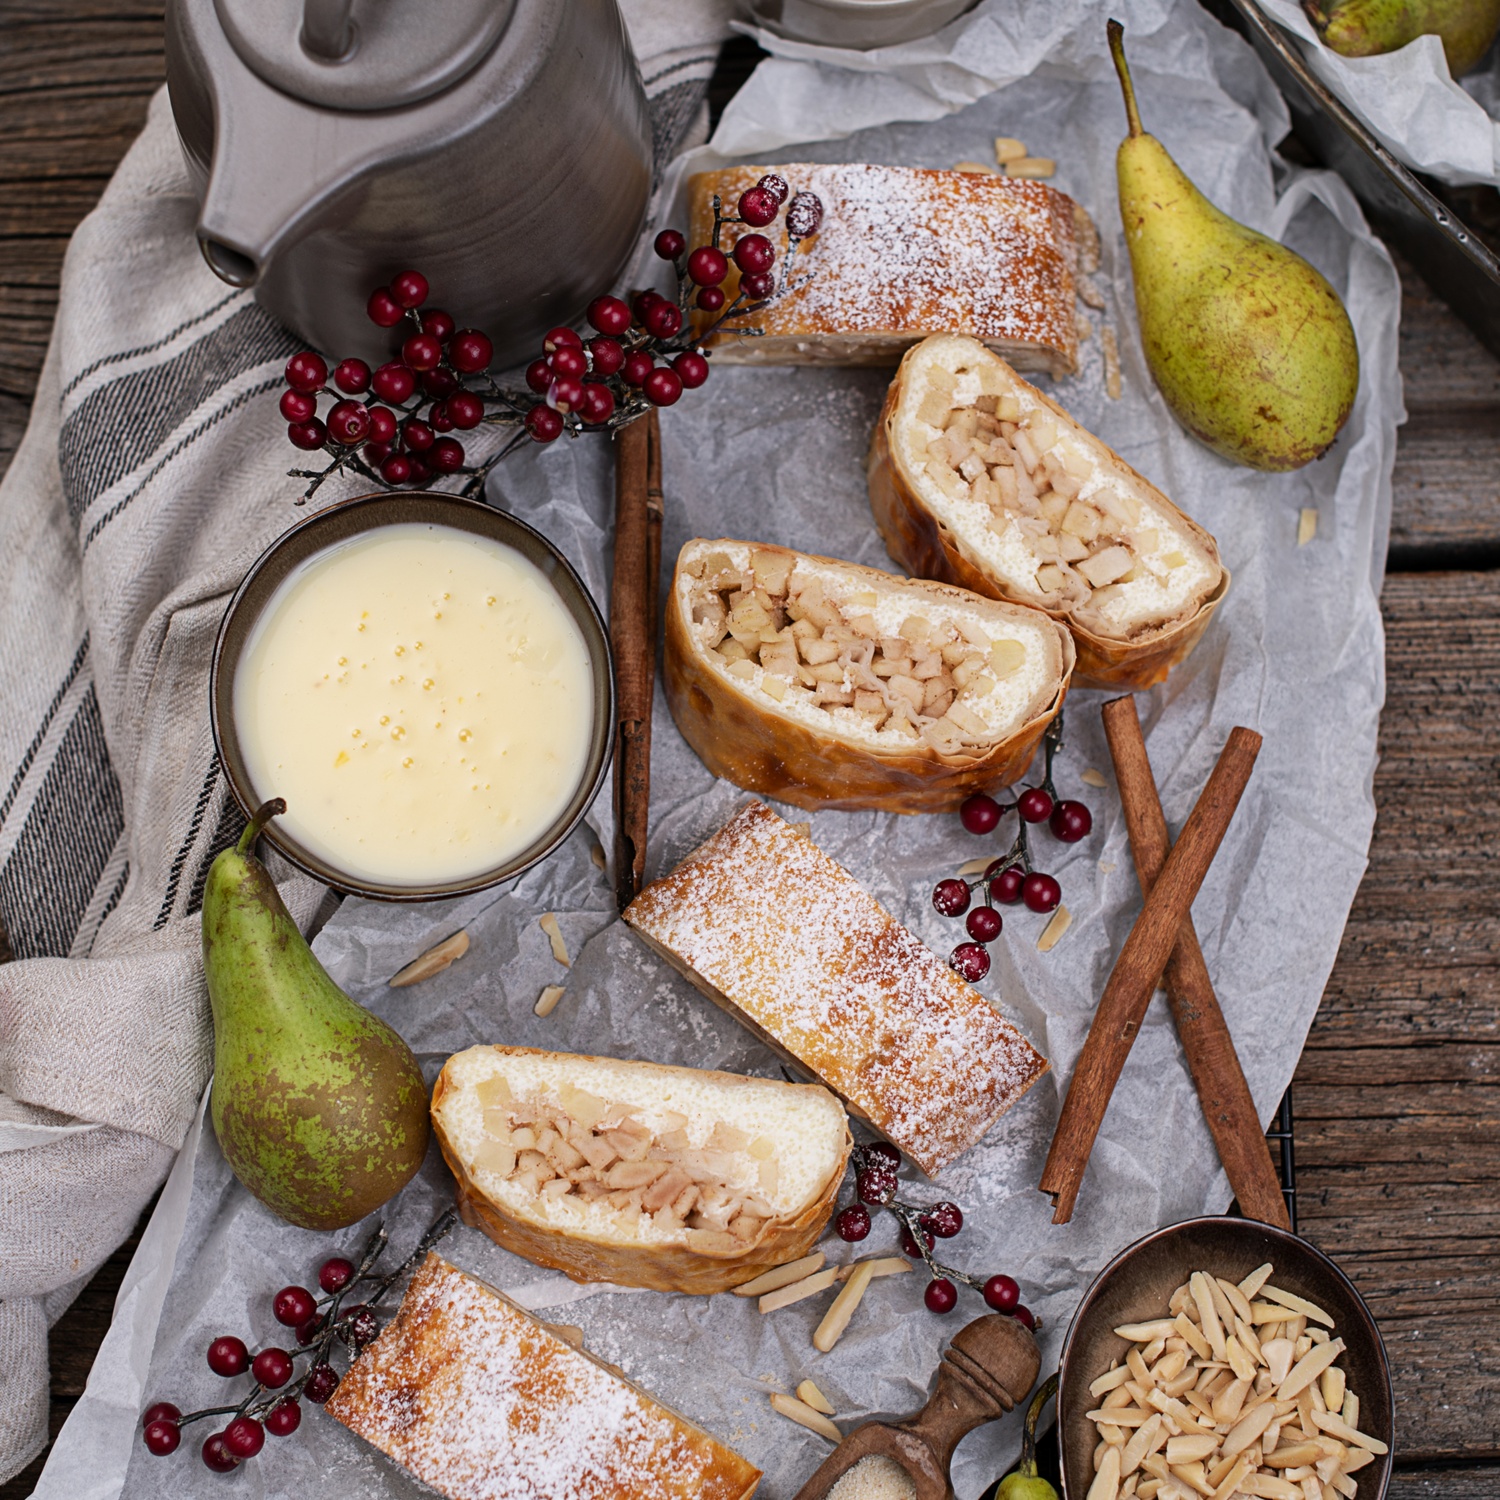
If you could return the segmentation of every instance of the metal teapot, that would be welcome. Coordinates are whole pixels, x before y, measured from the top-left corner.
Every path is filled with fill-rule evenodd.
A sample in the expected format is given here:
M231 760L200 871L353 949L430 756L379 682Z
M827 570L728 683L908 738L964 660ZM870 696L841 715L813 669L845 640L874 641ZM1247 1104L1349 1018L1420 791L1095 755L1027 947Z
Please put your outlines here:
M208 265L231 286L250 287L272 314L321 350L379 360L388 357L387 341L363 313L367 293L409 266L428 276L436 300L494 337L497 366L517 362L547 328L570 321L620 273L643 223L651 177L651 137L644 90L615 0L169 0L165 22L169 95L190 175L203 205L196 233Z

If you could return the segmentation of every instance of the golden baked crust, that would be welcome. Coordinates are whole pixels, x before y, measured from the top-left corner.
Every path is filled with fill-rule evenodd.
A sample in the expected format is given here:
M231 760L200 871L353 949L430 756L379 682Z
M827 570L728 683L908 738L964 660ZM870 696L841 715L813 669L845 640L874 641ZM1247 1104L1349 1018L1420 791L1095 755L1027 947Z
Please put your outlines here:
M1011 783L1023 776L1046 729L1063 704L1074 659L1072 638L1041 612L985 598L947 584L900 579L886 572L761 544L694 539L682 548L667 606L664 673L668 705L683 736L711 771L743 788L806 808L877 809L905 813L952 811L973 792ZM991 641L1029 639L1037 683L1005 731L962 743L887 733L879 745L862 729L853 708L836 713L813 707L808 689L793 683L778 703L755 681L735 677L692 617L704 565L716 555L735 559L784 558L794 584L801 573L846 584L845 598L874 593L882 603L899 601L899 615L940 617L951 610L980 621ZM995 692L994 679L986 672L974 685Z
M815 1074L930 1176L975 1144L1047 1069L1047 1061L986 1000L883 909L841 866L762 803L753 801L666 877L647 887L623 913L628 924L708 996L796 1065Z
M802 242L793 262L795 288L735 326L759 329L760 336L721 334L709 340L716 361L890 366L910 344L935 331L961 332L982 340L1024 369L1063 375L1076 371L1078 342L1075 279L1076 244L1073 200L1044 182L938 170L859 164L792 165L775 167L743 166L690 177L691 245L710 241L715 192L731 214L739 195L770 170L781 173L795 190L811 190L824 202L820 232ZM783 215L761 231L777 246L779 268L787 242ZM732 264L725 291L731 302L737 293L738 275ZM698 313L694 326L704 330L712 319Z
M594 1358L571 1345L495 1291L431 1253L413 1275L399 1312L378 1338L359 1356L326 1405L327 1412L449 1500L747 1500L757 1486L761 1471Z
M972 340L935 336L908 351L892 383L872 438L867 467L868 486L875 522L893 560L917 577L942 579L981 594L1041 608L1068 627L1077 647L1076 686L1136 690L1164 680L1171 668L1184 660L1200 639L1229 588L1230 574L1221 564L1214 538L1044 393L1020 378L1010 366ZM1209 567L1204 583L1173 617L1148 621L1115 634L1080 619L1074 606L1053 604L1001 574L935 508L912 464L913 440L902 442L897 429L909 434L921 399L916 383L932 361L989 365L999 382L1015 389L1030 406L1050 412L1059 428L1088 453L1098 478L1124 494L1136 497L1170 521Z
M728 1234L688 1229L673 1243L652 1242L617 1232L589 1232L547 1221L541 1214L517 1209L487 1194L474 1178L474 1167L457 1149L444 1104L454 1087L450 1070L461 1053L446 1064L434 1087L431 1111L434 1133L457 1184L457 1204L462 1218L506 1249L537 1264L562 1271L578 1282L605 1281L620 1285L705 1295L726 1291L771 1268L810 1253L834 1209L852 1141L845 1127L840 1147L819 1190L794 1211L769 1217L753 1239L738 1243ZM719 1087L788 1091L788 1097L808 1093L811 1087L714 1071L676 1068L658 1064L574 1057L535 1049L496 1046L487 1050L505 1057L558 1059L567 1062L599 1063L647 1078L687 1075ZM815 1090L834 1109L825 1089Z

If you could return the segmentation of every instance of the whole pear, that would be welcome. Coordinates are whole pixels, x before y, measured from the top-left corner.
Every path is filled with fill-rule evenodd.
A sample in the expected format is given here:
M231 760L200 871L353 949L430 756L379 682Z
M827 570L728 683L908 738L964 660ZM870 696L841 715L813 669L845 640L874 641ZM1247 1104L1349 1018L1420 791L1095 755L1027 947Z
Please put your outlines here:
M1358 351L1349 318L1335 290L1317 270L1286 247L1228 217L1201 194L1155 137L1143 131L1123 48L1123 29L1112 19L1108 24L1109 42L1124 94L1129 130L1117 153L1118 191L1144 351L1160 393L1187 430L1219 455L1254 468L1279 472L1299 468L1327 451L1351 411L1358 384Z
M1036 1430L1041 1413L1048 1401L1057 1393L1058 1379L1055 1373L1037 1390L1031 1402L1024 1422L1022 1450L1017 1468L1001 1480L996 1489L995 1500L1058 1500L1057 1492L1048 1480L1039 1474L1036 1458Z
M1500 0L1303 0L1303 6L1323 42L1342 56L1359 57L1384 54L1400 49L1423 34L1436 34L1441 39L1451 76L1457 78L1471 71L1485 55L1500 30Z
M322 967L294 923L265 868L251 851L260 832L286 805L278 798L258 810L236 847L219 853L208 873L202 911L203 957L215 1031L211 1115L220 1146L236 1176L258 1199L294 1226L329 1231L356 1222L395 1194L419 1169L426 1151L429 1127L427 1090L416 1060L400 1036L345 995Z

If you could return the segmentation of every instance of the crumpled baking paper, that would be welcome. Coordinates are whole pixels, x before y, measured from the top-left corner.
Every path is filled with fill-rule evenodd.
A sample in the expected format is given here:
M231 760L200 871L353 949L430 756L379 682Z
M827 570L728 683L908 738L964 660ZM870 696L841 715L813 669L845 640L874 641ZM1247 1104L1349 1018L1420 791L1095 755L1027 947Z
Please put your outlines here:
M1001 133L1058 162L1057 184L1089 208L1104 235L1103 320L1119 332L1125 389L1116 402L1105 394L1097 313L1079 376L1050 386L1057 399L1216 534L1235 585L1194 657L1139 703L1169 822L1180 827L1233 724L1264 732L1261 760L1193 915L1261 1115L1268 1118L1291 1075L1366 862L1384 658L1378 604L1401 395L1395 357L1400 288L1390 261L1336 177L1287 171L1267 155L1286 124L1279 98L1246 46L1188 0L1144 0L1130 8L1130 49L1146 121L1216 203L1307 253L1343 293L1359 338L1364 373L1350 424L1328 457L1293 475L1267 476L1221 462L1186 436L1163 405L1142 363L1115 198L1113 159L1124 117L1103 41L1107 7L1098 0L1027 0L982 8L942 44L961 66L920 43L873 58L801 53L761 64L700 159L861 160L937 166L985 156ZM1011 908L984 990L1051 1059L1054 1071L933 1184L902 1173L906 1201L956 1200L967 1225L939 1256L972 1273L1010 1272L1043 1322L1044 1370L1055 1361L1068 1320L1090 1277L1123 1245L1166 1222L1226 1207L1230 1198L1162 1000L1154 1002L1106 1117L1071 1225L1056 1226L1037 1184L1064 1090L1105 978L1140 905L1116 792L1082 782L1086 767L1109 772L1095 692L1073 693L1057 783L1093 807L1095 832L1076 846L1037 836L1039 862L1059 877L1074 926L1050 954L1035 948L1046 919ZM610 847L607 795L563 850L504 890L441 905L398 907L347 900L314 944L339 984L406 1035L431 1078L453 1050L497 1041L779 1076L774 1056L646 950L617 919L594 839ZM751 1301L576 1287L460 1227L441 1248L456 1263L585 1333L590 1348L762 1467L766 1500L790 1500L827 1451L826 1442L772 1414L766 1397L813 1376L845 1426L921 1408L944 1342L985 1308L973 1292L945 1319L921 1308L921 1274L876 1281L837 1348L820 1357L810 1342L826 1296L763 1318ZM170 1460L151 1458L138 1441L139 1410L161 1398L187 1409L225 1399L203 1351L221 1331L264 1343L284 1340L268 1304L283 1283L310 1282L325 1255L357 1250L374 1220L330 1236L286 1227L234 1182L208 1128L190 1138L134 1264L96 1371L36 1493L46 1500L221 1494L225 1483L195 1457L207 1424ZM748 537L889 567L870 520L862 463L888 371L724 368L663 416L667 565L690 535ZM815 814L811 835L939 953L963 936L929 901L934 880L1001 844L965 835L954 816ZM613 464L602 440L520 451L498 470L490 495L560 543L599 600L608 600ZM295 1438L272 1442L231 1481L240 1497L322 1493L415 1497L418 1484L325 1415L310 1408ZM732 814L746 794L710 777L679 737L657 694L648 875L664 872ZM382 1212L398 1258L451 1199L451 1182L434 1150L419 1178ZM969 1436L953 1462L957 1495L973 1500L1015 1457L1018 1414ZM412 989L386 987L396 970L460 926L472 935L467 956ZM895 1225L886 1215L858 1249L826 1241L835 1260L894 1249ZM558 964L537 919L556 912L573 965ZM543 986L567 986L549 1018L532 1014ZM1316 537L1296 545L1302 510L1317 512Z
M1256 0L1266 15L1301 41L1301 51L1315 75L1372 130L1381 141L1407 165L1451 185L1500 184L1500 47L1493 48L1475 71L1457 81L1451 77L1439 37L1425 34L1395 52L1379 56L1348 59L1322 44L1298 0Z

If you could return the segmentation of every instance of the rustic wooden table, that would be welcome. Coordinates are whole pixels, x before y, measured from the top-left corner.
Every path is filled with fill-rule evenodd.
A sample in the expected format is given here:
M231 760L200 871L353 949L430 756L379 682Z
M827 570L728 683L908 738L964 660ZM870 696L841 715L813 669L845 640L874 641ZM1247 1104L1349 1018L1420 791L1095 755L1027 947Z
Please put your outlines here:
M1396 1497L1471 1500L1500 1496L1500 843L1500 366L1413 275L1405 275L1400 358L1410 416L1398 446L1389 572L1384 589L1388 682L1376 785L1379 815L1368 869L1294 1084L1301 1230L1342 1263L1373 1306L1391 1354L1398 1409ZM147 100L164 78L160 0L0 0L0 473L20 439L49 333L66 242L142 124ZM115 1254L52 1331L53 1431L81 1392L135 1241ZM0 1488L0 1500L29 1495L42 1461Z

